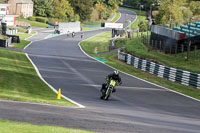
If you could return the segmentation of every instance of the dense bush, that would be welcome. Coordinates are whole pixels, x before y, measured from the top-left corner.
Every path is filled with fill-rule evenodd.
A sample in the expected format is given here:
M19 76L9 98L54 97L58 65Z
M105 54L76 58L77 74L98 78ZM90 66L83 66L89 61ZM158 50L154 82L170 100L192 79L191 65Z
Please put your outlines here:
M118 38L120 39L116 39L115 42L115 47L118 48L122 47L126 45L128 41L125 37L125 39L123 38Z
M36 21L36 17L32 16L27 19L31 21Z
M46 18L40 17L36 17L36 21L44 23L45 23L49 20Z
M53 18L48 18L48 22L49 21L53 23L58 22L68 22L68 20L67 19L63 19Z

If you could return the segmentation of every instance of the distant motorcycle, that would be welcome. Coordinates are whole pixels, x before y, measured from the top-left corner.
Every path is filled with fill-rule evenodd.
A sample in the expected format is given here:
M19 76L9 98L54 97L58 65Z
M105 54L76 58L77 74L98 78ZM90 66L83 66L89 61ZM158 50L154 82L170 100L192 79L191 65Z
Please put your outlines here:
M72 32L72 38L76 37L75 36L75 32Z
M116 86L117 82L118 81L116 81L112 79L111 79L109 83L107 84L106 88L101 91L101 97L100 98L105 100L109 100L108 99L113 91L115 86Z
M85 37L84 36L83 32L82 34L81 32L81 38Z

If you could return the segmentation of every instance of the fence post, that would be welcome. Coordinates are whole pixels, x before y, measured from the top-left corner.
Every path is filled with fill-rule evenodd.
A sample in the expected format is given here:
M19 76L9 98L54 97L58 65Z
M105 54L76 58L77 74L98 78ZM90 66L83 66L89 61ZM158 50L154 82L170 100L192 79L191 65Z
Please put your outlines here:
M182 43L181 48L181 53L185 52L184 51L184 45Z
M157 40L155 40L155 45L154 47L157 51Z
M184 53L183 55L184 51L184 46L185 45L181 44L181 49L182 57L184 57Z
M162 41L160 39L160 51L162 51Z
M148 53L150 50L150 43L149 39L147 43L148 47Z
M172 46L170 46L170 55L172 51Z
M177 54L177 44L175 44L175 54Z

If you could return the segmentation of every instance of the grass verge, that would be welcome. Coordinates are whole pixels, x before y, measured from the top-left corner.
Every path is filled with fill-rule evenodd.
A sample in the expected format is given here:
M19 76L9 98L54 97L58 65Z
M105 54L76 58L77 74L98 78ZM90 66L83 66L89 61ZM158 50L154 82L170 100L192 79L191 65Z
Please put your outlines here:
M31 43L30 41L24 40L20 40L20 43L12 43L14 44L13 48L15 48L24 49L27 45Z
M117 11L115 16L114 19L111 20L112 23L116 22L120 17L120 13L121 12Z
M154 60L158 62L163 65L175 68L183 70L186 70L191 72L200 73L200 58L198 58L195 56L195 52L190 52L190 60L186 62L184 57L185 57L187 53L186 52L184 53L174 55L172 54L166 54L157 50L152 50L148 51L146 46L144 45L140 42L140 47L138 47L138 43L137 38L135 38L131 40L127 40L127 44L126 42L125 47L126 45L125 50L129 53L131 53L140 57L147 59ZM199 53L200 53L200 51L196 51Z
M43 126L30 124L26 123L18 122L14 122L2 120L0 120L0 131L3 133L93 133L91 132L82 130L74 129L65 128L61 127L51 126Z
M46 28L48 27L48 24L43 23L35 21L31 21L27 19L23 18L16 18L17 21L21 21L30 23L31 27L35 27Z
M23 40L31 36L37 32L34 32L34 31L30 34L26 33L26 30L21 28L18 28L19 31L22 31L17 33L18 34L14 34L17 35L20 37L20 43L12 43L15 45L13 47L15 48L24 49L27 45L31 43L31 41Z
M111 38L111 32L107 32L100 34L96 36L94 37L96 38L91 38L82 42L81 45L82 48L86 53L91 54L95 54L104 52L108 52L109 50L109 45Z
M22 101L27 101L41 103L53 104L60 105L73 106L75 105L63 99L59 100L56 100L56 94L39 78L34 68L30 62L27 58L24 53L0 49L0 99L4 99Z

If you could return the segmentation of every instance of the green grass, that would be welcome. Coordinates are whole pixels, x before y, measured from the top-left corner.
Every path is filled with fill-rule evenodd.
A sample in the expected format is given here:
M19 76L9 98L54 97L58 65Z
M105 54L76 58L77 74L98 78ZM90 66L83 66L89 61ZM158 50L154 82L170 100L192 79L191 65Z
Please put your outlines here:
M82 31L90 31L95 30L97 29L91 28L82 27Z
M39 78L34 68L30 62L27 58L24 53L0 49L0 99L4 99L22 101L27 101L41 103L53 104L70 106L74 106L73 104L63 99L59 100L56 99L56 94Z
M16 34L14 34L20 37L20 40L23 40L31 36L32 36L32 34L36 33L34 32L33 32L30 34L19 32Z
M24 49L29 43L30 45L30 41L24 40L20 40L20 43L12 43L14 44L13 48L15 48Z
M140 46L138 49L138 43L137 38L135 38L131 40L128 40L126 45L125 50L129 53L131 53L140 57L147 59L154 60L158 62L163 65L176 68L179 69L185 70L197 73L200 73L200 58L196 58L194 52L190 52L190 57L189 61L185 61L184 57L186 56L186 52L182 54L170 55L172 54L165 54L165 53L154 50L152 50L148 51L146 46L144 45L140 42ZM200 51L197 52L200 54Z
M117 11L115 16L113 20L110 21L113 22L117 21L120 17L120 12Z
M28 30L20 27L16 27L14 28L18 30L18 32L26 33L27 31Z
M14 122L2 120L0 120L0 132L3 133L92 133L92 132L81 130L76 129L72 129L60 127L53 126L35 125L26 123L18 122Z
M127 38L120 38L116 39L114 43L115 43L115 47L118 48L124 47L126 44L128 40Z
M96 38L91 38L82 42L81 45L84 51L85 51L89 54L95 54L95 50L97 53L108 52L109 50L109 45L111 37L111 32L107 32L100 34L95 37Z
M20 37L20 43L12 43L14 44L13 48L18 48L23 49L29 44L30 44L31 41L23 40L33 35L34 34L36 33L34 32L33 32L30 34L25 33L21 32L16 33L18 34L14 34L17 35Z
M31 27L35 27L46 28L48 27L48 24L43 23L35 21L31 21L27 19L21 18L16 18L17 21L22 21L30 23Z

